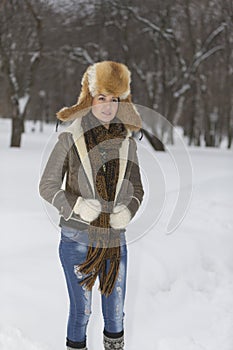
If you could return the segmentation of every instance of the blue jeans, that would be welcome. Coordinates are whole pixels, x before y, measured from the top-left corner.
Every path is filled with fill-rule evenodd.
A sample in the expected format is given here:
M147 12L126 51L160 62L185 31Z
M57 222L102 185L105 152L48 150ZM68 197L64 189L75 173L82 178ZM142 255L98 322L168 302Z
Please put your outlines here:
M85 261L88 249L88 235L87 230L83 231L68 227L62 226L61 231L61 238L59 246L59 255L64 272L66 280L70 302L70 308L67 329L67 340L73 342L86 342L86 337L87 325L91 314L92 292L85 289L85 286L81 286L77 281L86 275L80 273L77 269L77 265L78 265ZM119 274L112 293L107 298L105 295L101 295L102 311L104 322L104 330L111 333L117 333L123 331L124 327L123 323L125 314L124 311L124 306L126 287L127 261L127 247L125 239L125 233L121 231L121 256ZM109 260L107 260L107 269L109 266Z

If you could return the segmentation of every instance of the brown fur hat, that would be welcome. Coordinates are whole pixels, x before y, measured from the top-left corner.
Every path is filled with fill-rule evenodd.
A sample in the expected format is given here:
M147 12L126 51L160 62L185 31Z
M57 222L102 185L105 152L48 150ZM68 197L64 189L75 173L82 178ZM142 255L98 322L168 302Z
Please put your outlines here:
M120 98L120 101L117 116L131 131L138 131L142 126L141 118L136 108L131 101L130 87L131 79L131 73L125 64L112 61L102 61L89 66L83 75L81 83L82 86L80 95L76 104L69 107L65 107L57 112L57 118L62 121L69 121L85 115L90 111L92 104L92 100L95 95L102 94L112 94L115 96Z

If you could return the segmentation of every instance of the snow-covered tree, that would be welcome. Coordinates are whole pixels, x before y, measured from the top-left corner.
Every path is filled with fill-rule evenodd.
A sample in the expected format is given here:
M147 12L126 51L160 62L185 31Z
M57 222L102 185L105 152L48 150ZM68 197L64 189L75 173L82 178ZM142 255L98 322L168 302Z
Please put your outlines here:
M41 19L36 12L33 2L30 0L23 0L21 3L16 0L1 3L0 11L1 15L0 30L0 52L2 64L2 69L7 80L9 92L9 102L11 103L12 123L11 147L20 147L21 141L21 135L24 130L24 121L27 107L31 97L31 90L34 83L36 70L38 66L42 51L41 28Z

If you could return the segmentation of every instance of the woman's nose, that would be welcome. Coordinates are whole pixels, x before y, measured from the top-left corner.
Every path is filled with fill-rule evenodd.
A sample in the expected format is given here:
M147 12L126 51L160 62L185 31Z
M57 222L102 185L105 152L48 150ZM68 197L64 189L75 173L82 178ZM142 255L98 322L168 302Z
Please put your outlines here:
M111 111L112 109L112 103L110 100L109 102L105 102L104 105L104 109L107 111Z

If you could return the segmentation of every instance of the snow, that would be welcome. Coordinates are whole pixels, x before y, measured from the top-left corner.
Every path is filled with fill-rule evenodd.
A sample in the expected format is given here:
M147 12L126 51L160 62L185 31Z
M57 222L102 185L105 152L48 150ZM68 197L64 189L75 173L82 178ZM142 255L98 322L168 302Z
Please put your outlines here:
M30 350L44 350L48 348L42 347L41 346L31 341L26 338L25 337L19 329L11 327L6 327L0 330L0 342L1 350L16 350L14 349L21 350L27 349Z
M30 98L30 95L26 93L25 95L18 99L19 105L19 110L21 116L23 114L26 107Z
M31 64L33 64L40 56L40 52L34 52L30 60Z
M41 2L46 4L46 6L50 5L53 9L56 12L60 13L69 14L69 17L72 13L72 11L79 11L79 16L91 15L94 11L95 7L98 3L97 0L86 0L85 2L82 0L77 0L73 1L69 0L41 0Z
M179 178L169 152L152 152L144 137L138 144L138 149L145 187L147 193L139 214L128 227L129 246L128 278L125 311L125 341L127 350L145 349L152 350L233 350L233 226L232 177L233 173L232 150L222 149L192 147L188 149L193 168L193 193L190 206L178 228L171 234L166 234L167 224L177 198L179 187ZM31 123L27 122L21 149L10 148L10 120L0 119L0 155L4 165L1 170L0 176L1 190L1 210L0 281L1 285L0 296L0 350L65 350L66 325L68 310L68 298L62 269L58 257L59 231L57 224L58 216L55 210L41 200L38 193L38 184L42 166L57 136L54 125L45 125L44 134L40 132L38 122L35 133L31 132ZM102 342L103 321L101 314L100 296L96 283L93 293L92 315L88 327L88 348L98 350L103 349Z
M189 89L190 89L190 84L185 84L177 91L173 93L175 94L173 94L175 98L177 98L183 94Z

